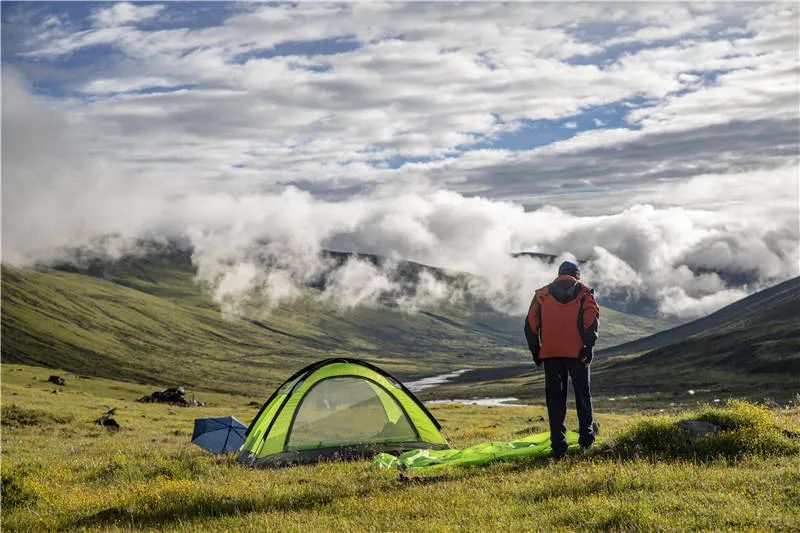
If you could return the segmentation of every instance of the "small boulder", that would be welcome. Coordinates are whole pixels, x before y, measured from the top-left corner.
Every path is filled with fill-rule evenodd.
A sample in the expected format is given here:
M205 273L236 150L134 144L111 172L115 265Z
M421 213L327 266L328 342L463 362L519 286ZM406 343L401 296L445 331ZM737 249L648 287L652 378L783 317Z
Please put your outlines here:
M173 387L154 392L148 396L144 396L136 401L147 403L164 403L177 406L190 407L204 406L204 404L194 399L189 400L185 396L185 389L182 387Z
M719 427L710 422L698 420L691 420L687 421L678 422L678 426L685 431L690 442L692 442L710 435L719 433Z
M65 384L65 380L63 377L56 375L50 375L47 381L55 384L60 386L64 386Z
M114 431L120 429L120 425L118 423L113 417L113 415L107 413L95 420L95 423L104 427L107 429Z

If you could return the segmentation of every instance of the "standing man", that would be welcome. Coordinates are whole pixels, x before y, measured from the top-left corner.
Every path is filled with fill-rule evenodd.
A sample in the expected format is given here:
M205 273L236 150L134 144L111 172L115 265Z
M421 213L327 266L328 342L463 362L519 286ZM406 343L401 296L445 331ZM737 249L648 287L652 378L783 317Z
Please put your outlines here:
M558 277L550 284L536 291L527 316L524 329L529 349L537 366L544 364L546 396L553 456L560 459L567 451L566 430L567 395L568 377L572 379L579 423L579 443L582 448L589 448L595 439L590 388L590 366L593 356L593 348L598 336L599 318L599 308L593 296L593 290L581 283L579 266L566 260L559 266Z

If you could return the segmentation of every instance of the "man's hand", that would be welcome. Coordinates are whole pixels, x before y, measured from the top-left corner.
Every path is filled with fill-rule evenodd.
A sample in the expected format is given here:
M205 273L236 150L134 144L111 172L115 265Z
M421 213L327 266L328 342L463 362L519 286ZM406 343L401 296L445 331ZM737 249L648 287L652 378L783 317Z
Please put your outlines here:
M538 366L542 365L539 358L540 348L541 346L538 334L533 331L527 318L526 317L524 328L525 337L534 362ZM535 308L535 304L532 304L532 309Z
M581 351L580 355L580 359L586 366L590 365L593 359L593 347L589 346L584 346Z
M537 343L536 345L532 346L529 347L532 355L533 360L537 367L542 365L540 364L542 364L540 357L539 358L540 347Z

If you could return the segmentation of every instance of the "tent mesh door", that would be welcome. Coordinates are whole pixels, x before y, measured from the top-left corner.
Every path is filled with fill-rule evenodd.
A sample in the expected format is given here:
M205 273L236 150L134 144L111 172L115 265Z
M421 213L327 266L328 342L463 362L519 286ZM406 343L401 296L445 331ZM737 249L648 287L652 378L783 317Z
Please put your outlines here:
M294 450L375 442L412 442L418 440L416 433L395 399L379 385L359 377L337 377L322 380L308 392L299 406L289 434L287 449Z

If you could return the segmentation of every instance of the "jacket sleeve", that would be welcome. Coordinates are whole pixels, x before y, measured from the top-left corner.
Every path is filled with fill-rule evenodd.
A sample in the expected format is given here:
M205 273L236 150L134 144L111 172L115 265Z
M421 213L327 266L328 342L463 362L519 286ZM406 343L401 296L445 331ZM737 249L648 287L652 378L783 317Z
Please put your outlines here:
M528 346L531 353L538 356L540 347L539 332L540 325L539 306L538 302L535 296L534 297L525 320L524 331Z
M583 338L583 342L585 346L593 347L599 335L599 323L600 311L591 289L585 292L582 302Z

